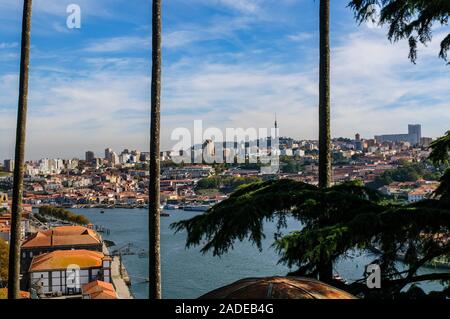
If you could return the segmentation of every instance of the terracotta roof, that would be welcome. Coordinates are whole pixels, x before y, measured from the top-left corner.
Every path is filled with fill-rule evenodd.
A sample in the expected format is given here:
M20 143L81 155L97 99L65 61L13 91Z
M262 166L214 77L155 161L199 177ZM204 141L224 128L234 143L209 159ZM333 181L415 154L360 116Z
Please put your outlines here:
M91 229L85 227L79 226L60 226L44 232L39 232L34 235L26 240L22 245L23 248L43 247L56 246L63 246L86 245L93 245L100 244L101 241L97 233Z
M214 290L200 297L200 299L355 299L357 298L344 291L313 279L300 277L268 277L266 278L246 278L224 287Z
M104 259L105 255L99 252L87 250L58 250L52 252L40 255L33 258L29 271L32 272L47 270L54 270L67 269L71 265L78 265L80 269L93 268L98 268L102 267L102 259Z
M91 299L117 299L117 295L113 286L111 283L109 283L101 281L94 281L89 283L82 286L82 291L83 295L90 295Z
M100 291L102 292L92 293L91 295L91 299L118 299L117 295L115 292L109 291Z
M8 293L7 288L0 288L0 299L7 299L8 295ZM20 295L21 299L30 299L30 293L25 291L20 291Z

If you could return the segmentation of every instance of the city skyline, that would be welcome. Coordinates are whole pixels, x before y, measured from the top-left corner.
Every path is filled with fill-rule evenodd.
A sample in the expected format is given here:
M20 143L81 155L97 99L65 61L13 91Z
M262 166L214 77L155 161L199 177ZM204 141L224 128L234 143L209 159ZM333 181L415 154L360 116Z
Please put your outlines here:
M107 146L100 150L86 150L81 153L83 154L68 157L56 156L45 156L40 158L28 159L25 161L32 162L36 162L49 159L60 160L86 160L87 162L91 162L97 159L105 159L111 162L116 156L117 158L125 153L130 155L149 154L148 150L135 149L125 146L116 149L110 146ZM390 142L407 142L414 146L414 143L421 144L421 139L426 139L428 143L433 138L422 135L422 124L408 124L408 133L404 134L400 133L375 135L372 137L363 136L358 132L351 136L336 136L332 137L332 140L336 140L342 138L350 139L352 141L358 142L362 141L375 140L379 143ZM310 139L298 138L281 134L280 133L279 138L286 139L290 139L296 141L312 141L317 143L318 139ZM186 151L187 149L178 150L173 148L168 148L166 149L161 149L161 154L166 153L182 151ZM1 163L8 161L10 160L14 166L14 158L3 158L0 156ZM224 141L215 141L215 143L236 143L225 139ZM278 121L275 119L274 126L279 129ZM416 139L415 141L411 141L411 134L413 134ZM239 142L243 144L244 140ZM419 133L416 135L417 129ZM190 147L194 147L194 143ZM206 138L205 142L209 140Z
M162 117L162 149L170 149L170 132L177 127L191 128L194 119L202 119L207 127L257 127L263 123L272 124L275 108L282 135L311 139L317 139L317 103L318 2L304 0L262 1L242 0L188 1L173 0L164 4L164 65ZM82 29L70 30L65 27L67 1L36 1L33 17L30 87L30 113L27 134L27 159L50 157L81 157L88 148L100 152L108 145L113 148L148 149L150 76L150 3L129 3L125 1L77 1L82 10ZM422 122L424 136L439 137L446 131L450 116L446 111L449 81L445 64L437 56L439 42L444 33L438 27L434 36L435 40L426 48L420 47L417 66L409 63L407 43L391 45L385 37L386 30L369 25L357 26L345 1L333 1L331 23L333 80L332 91L332 136L353 136L357 130L362 136L401 132L408 123ZM5 25L0 33L0 72L0 157L13 158L17 101L19 45L16 35L20 28L20 5L0 0L0 15Z

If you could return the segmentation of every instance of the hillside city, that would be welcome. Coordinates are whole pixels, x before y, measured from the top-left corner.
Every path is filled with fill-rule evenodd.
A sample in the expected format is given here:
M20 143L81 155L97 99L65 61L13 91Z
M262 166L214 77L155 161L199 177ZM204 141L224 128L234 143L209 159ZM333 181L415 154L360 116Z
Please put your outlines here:
M95 295L84 293L89 290L101 293L98 298L132 298L127 285L129 279L119 257L110 253L100 234L103 230L91 224L81 216L69 213L65 208L148 208L148 169L149 153L125 149L119 154L107 147L103 157L98 157L91 151L87 151L84 159L44 159L26 162L24 196L24 210L22 216L22 287L25 293L36 286L36 276L43 276L40 271L51 265L57 273L66 267L65 260L85 259L93 266L85 280L83 288L75 291L38 278L40 289L31 290L43 297L60 297L79 293L94 299ZM431 138L421 137L421 125L409 125L408 134L386 135L376 136L372 139L364 139L357 133L353 139L345 138L332 139L334 183L358 180L397 201L416 202L430 196L439 184L440 171L427 162ZM259 163L250 163L176 164L174 158L181 152L167 151L161 152L161 204L166 210L177 209L196 211L205 211L212 205L223 200L240 185L273 179L291 179L316 185L318 173L318 142L313 140L297 140L286 137L279 137L279 172L274 174L264 174ZM9 241L14 161L7 159L4 163L0 180L0 238ZM203 145L203 154L215 155L215 143L207 139Z

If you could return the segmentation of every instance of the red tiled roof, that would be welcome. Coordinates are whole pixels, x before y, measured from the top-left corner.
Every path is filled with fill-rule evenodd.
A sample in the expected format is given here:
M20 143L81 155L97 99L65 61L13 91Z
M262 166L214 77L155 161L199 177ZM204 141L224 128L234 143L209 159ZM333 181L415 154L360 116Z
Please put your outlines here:
M85 245L94 245L102 243L100 239L96 232L91 229L85 227L79 226L62 226L43 232L39 232L34 235L26 240L22 245L23 248L44 247L62 246Z

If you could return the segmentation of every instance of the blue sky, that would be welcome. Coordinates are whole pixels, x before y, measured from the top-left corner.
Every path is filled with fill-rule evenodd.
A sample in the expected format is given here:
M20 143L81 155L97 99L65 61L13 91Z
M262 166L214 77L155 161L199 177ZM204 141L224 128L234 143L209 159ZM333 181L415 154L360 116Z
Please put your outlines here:
M282 135L304 138L317 138L318 70L318 0L163 0L163 59L162 145L168 150L175 142L170 140L172 129L179 127L193 128L193 120L204 120L204 127L271 127L276 111ZM32 37L27 158L83 156L85 150L95 150L99 156L104 148L110 146L119 151L124 148L148 150L151 40L151 1L137 0L34 0ZM385 36L386 30L370 25L356 25L345 0L333 0L331 16L332 60L332 136L353 136L357 131L367 138L372 138L374 134L406 132L408 123L422 123L424 135L437 137L449 129L450 115L450 67L437 57L439 42L446 30L434 29L434 40L427 48L420 48L418 64L414 65L407 60L408 50L406 42L391 45ZM13 156L20 50L21 0L0 0L0 159ZM66 6L72 3L80 5L82 12L82 29L70 31L66 26Z

